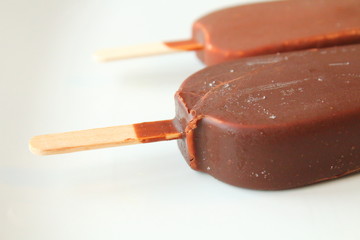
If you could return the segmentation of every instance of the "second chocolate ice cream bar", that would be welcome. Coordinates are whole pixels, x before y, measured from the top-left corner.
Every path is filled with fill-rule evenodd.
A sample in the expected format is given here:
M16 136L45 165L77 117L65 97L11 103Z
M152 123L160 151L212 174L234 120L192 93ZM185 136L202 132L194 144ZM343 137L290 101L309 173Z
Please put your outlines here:
M207 65L211 65L244 57L282 52L347 44L360 43L360 0L288 0L284 1L267 2L236 6L213 12L199 19L193 24L192 39L185 41L166 42L128 48L110 49L101 50L95 55L98 59L103 61L157 54L168 53L180 51L195 50L199 59Z
M287 1L277 1L252 4L234 7L214 12L196 21L193 27L193 36L196 42L202 43L204 49L197 51L198 57L207 65L211 65L243 57L312 48L327 47L360 42L360 0L289 0Z

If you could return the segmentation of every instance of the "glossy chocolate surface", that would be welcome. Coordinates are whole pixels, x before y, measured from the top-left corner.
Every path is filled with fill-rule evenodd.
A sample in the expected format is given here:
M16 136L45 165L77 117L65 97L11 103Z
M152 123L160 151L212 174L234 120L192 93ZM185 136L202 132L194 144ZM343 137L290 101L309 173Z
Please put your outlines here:
M360 170L360 45L347 45L347 46L309 50L247 58L206 68L188 78L175 95L177 111L175 120L178 130L185 133L185 137L179 141L179 146L186 160L193 169L209 173L220 180L234 185L248 188L269 190L293 188L343 176Z
M360 43L360 0L289 0L287 1L280 1L259 3L239 6L217 11L205 16L194 23L193 30L193 38L204 45L204 49L197 52L198 57L207 65L211 65L243 57L298 50L356 43Z

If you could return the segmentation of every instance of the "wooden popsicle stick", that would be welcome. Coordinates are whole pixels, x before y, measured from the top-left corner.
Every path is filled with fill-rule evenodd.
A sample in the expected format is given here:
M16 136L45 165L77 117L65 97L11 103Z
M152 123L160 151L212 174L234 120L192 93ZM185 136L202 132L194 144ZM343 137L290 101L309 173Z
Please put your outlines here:
M134 46L125 47L117 48L112 48L100 50L95 52L94 57L97 61L103 62L124 59L155 55L166 54L184 51L188 51L199 50L203 48L203 45L193 40L187 40L183 41L161 42L155 43L145 44Z
M46 155L67 153L79 151L127 145L134 144L168 140L177 139L181 138L182 134L175 127L172 120L163 120L165 121L150 122L128 125L117 126L76 131L43 135L36 136L31 139L29 143L29 147L31 152L38 155Z

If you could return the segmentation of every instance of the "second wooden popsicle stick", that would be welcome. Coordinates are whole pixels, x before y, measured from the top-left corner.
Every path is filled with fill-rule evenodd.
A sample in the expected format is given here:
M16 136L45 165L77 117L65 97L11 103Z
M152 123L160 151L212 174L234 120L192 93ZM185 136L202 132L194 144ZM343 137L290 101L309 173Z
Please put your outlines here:
M51 134L35 136L30 141L30 150L34 153L40 155L46 155L67 153L79 151L120 146L135 144L177 139L182 137L182 135L174 126L172 120L163 120L165 121L149 122L127 125L84 130L62 133Z
M103 62L124 59L155 55L166 54L184 51L190 51L202 49L203 45L200 44L193 40L186 40L182 41L162 42L145 44L133 46L126 47L116 48L103 49L95 52L94 57L97 61Z

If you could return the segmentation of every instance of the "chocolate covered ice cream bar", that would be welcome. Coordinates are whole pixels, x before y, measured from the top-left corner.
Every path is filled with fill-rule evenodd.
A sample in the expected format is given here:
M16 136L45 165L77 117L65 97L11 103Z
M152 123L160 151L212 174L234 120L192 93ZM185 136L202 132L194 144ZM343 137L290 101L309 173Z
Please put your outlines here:
M157 54L194 50L201 61L207 65L211 65L244 57L276 53L313 48L327 47L338 45L360 43L360 0L288 0L284 1L266 2L236 6L213 12L197 20L193 25L192 38L185 41L165 42L125 48L99 50L95 55L98 60L106 61Z
M106 128L37 136L31 140L30 147L33 152L40 154L52 154L138 143L144 143L165 140L178 139L180 150L191 168L207 173L224 182L241 187L256 189L271 190L294 188L344 176L360 170L360 45L347 45L336 47L307 50L245 58L205 68L186 79L175 95L176 117L172 120L153 122Z

